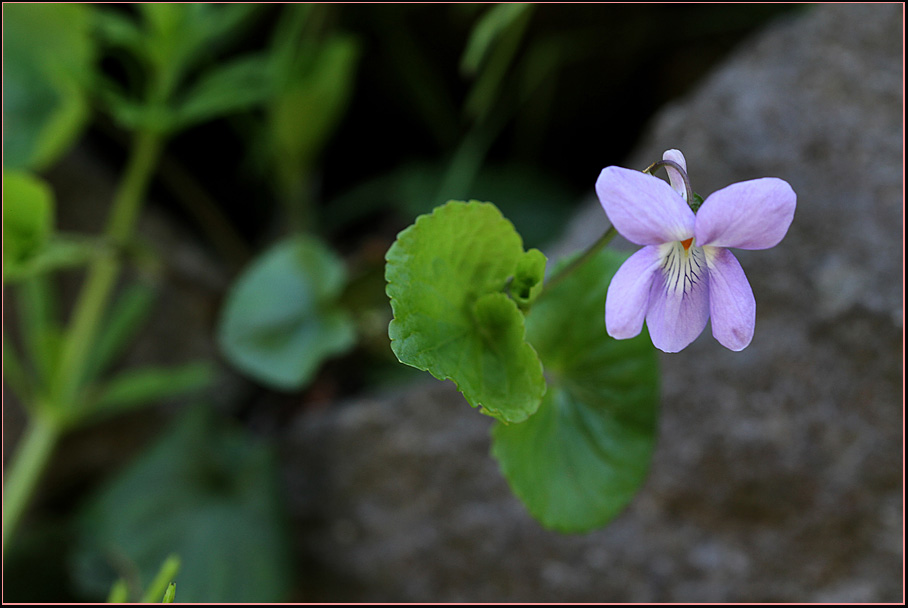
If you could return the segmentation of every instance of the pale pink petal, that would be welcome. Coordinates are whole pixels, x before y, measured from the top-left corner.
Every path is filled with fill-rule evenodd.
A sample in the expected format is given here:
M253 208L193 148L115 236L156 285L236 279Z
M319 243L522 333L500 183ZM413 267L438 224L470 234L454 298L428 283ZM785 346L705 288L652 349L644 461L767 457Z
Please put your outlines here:
M654 346L665 352L678 352L695 340L705 328L709 315L709 278L703 251L693 246L686 253L680 243L671 243L660 248L666 254L663 266L655 273L650 293L646 323Z
M651 285L653 281L653 274L662 264L659 247L647 246L638 251L625 261L613 277L608 288L605 312L605 318L607 333L614 338L619 339L632 338L641 332L647 308Z
M700 246L733 247L744 249L764 249L772 247L779 243L785 235L793 219L796 205L796 195L788 183L778 178L768 177L733 184L710 195L703 203L696 215L696 244Z
M666 165L665 168L668 175L671 186L686 202L687 198L687 189L684 181L681 175L677 169L671 166ZM663 155L663 160L672 161L679 164L685 173L687 173L686 161L682 153L676 149L672 149L666 151Z
M639 245L657 245L673 241L682 241L694 236L694 215L684 200L663 180L641 172L614 166L610 166L602 170L596 184L596 190L601 203L609 219L620 234L628 240Z
M714 337L724 346L734 351L740 351L750 344L754 334L756 305L752 289L739 263L732 253L726 249L714 247L705 247L706 261L709 273L709 296L712 331Z

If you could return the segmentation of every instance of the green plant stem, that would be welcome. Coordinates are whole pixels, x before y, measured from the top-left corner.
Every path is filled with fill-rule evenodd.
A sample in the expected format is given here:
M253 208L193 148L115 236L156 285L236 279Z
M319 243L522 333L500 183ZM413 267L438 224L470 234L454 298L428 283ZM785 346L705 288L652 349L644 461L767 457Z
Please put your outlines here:
M2 524L3 528L2 552L5 557L9 541L35 489L37 482L51 455L61 432L61 425L54 419L45 415L35 415L30 421L18 446L7 475L4 493Z
M73 406L86 363L101 319L107 306L121 266L120 261L115 255L99 257L90 267L86 281L80 293L61 353L53 394L53 400L57 406L66 409ZM155 132L146 131L137 133L129 163L113 202L113 207L105 234L116 247L126 244L132 236L145 193L162 146L162 137Z
M31 401L34 390L31 384L31 380L23 368L12 342L8 338L6 331L4 327L2 338L2 349L3 379L6 384L14 395L28 408L32 405Z
M173 580L179 571L181 562L180 558L176 554L171 554L166 558L152 582L148 586L144 595L141 601L144 603L149 603L158 602L164 596Z
M38 480L50 457L58 439L68 426L79 419L78 405L78 393L90 352L120 270L120 262L116 255L101 256L89 267L87 279L80 292L69 328L65 338L51 388L50 400L41 408L33 408L34 415L12 461L4 490L3 521L3 548L4 552ZM125 245L132 236L144 196L163 143L161 135L148 131L137 133L127 168L114 199L106 236L115 246Z
M315 233L318 222L317 214L312 197L310 172L307 168L284 178L279 197L287 215L288 233Z
M578 257L566 266L551 276L544 286L542 291L538 296L541 297L591 258L603 248L616 236L617 230L611 225L602 236Z

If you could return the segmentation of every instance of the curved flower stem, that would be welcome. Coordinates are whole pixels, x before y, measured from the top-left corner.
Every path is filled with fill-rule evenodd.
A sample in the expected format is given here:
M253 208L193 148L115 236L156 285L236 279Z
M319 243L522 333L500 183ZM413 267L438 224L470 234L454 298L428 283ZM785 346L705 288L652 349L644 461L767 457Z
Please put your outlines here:
M611 225L602 236L578 257L570 263L551 276L544 286L542 292L538 295L541 297L591 258L603 248L617 235L617 230Z
M684 168L678 163L674 161L665 159L653 163L642 172L653 176L658 168L669 166L675 169L680 175L684 184L687 197L685 199L690 204L694 199L692 188L690 184L689 178Z

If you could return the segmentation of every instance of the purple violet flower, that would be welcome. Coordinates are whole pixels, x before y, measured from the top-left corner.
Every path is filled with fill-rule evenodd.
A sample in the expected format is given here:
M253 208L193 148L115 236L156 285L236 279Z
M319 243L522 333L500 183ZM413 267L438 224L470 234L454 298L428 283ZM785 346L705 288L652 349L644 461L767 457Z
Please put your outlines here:
M605 320L608 334L617 339L632 338L640 333L645 319L654 346L665 352L678 352L696 340L711 316L713 336L724 346L734 351L740 351L749 345L754 333L756 305L752 289L739 263L727 248L766 249L777 245L785 235L793 219L797 197L788 182L778 178L768 177L732 184L708 196L698 208L693 202L683 155L677 150L665 151L662 164L669 174L670 184L647 173L613 166L603 169L596 183L596 192L609 219L617 231L628 240L644 247L632 255L614 275L607 293Z

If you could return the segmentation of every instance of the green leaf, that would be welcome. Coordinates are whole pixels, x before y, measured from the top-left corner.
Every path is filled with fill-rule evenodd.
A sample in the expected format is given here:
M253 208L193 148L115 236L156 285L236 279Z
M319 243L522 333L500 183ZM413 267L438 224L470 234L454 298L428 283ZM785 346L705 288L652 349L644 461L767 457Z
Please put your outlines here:
M209 363L196 362L172 367L149 367L124 371L105 384L95 397L87 405L89 415L117 413L181 396L200 390L210 384L213 378L213 369Z
M180 560L178 556L174 554L165 559L160 569L141 599L141 603L153 603L157 597L162 597L161 603L173 603L175 598L175 583L171 582L179 570ZM130 603L129 586L125 578L119 578L113 583L105 603ZM137 602L139 598L133 598L133 603Z
M121 578L114 582L107 597L106 603L128 603L128 586L126 580Z
M18 281L59 270L69 269L86 265L101 256L112 254L111 246L102 238L78 234L53 233L42 248L32 256L19 263L11 263L5 267L5 281Z
M542 252L536 249L531 249L522 257L518 263L514 278L508 290L511 296L522 310L528 309L542 290L546 263L546 258Z
M206 26L200 16L208 10L203 6L177 3L151 2L136 4L143 20L145 40L145 53L158 73L167 75L171 81L166 88L173 88L183 72L189 68L204 39Z
M37 276L24 281L18 285L16 290L18 321L20 325L25 349L39 387L49 387L53 381L61 346L63 333L57 308L58 298L54 285L47 276Z
M175 601L176 589L176 584L172 581L168 586L165 592L161 603L172 603Z
M180 129L222 116L251 108L265 100L269 95L267 76L267 58L262 55L251 55L232 60L203 74L195 85L184 96L184 101L175 109L172 128Z
M493 453L515 493L544 526L565 532L584 532L601 526L616 516L633 497L647 474L655 439L659 395L657 357L646 332L631 340L614 340L607 335L604 324L604 304L609 281L626 256L605 249L551 290L538 297L527 319L527 336L541 357L550 384L539 410L525 423L508 425L496 424L493 430Z
M2 364L3 380L7 387L17 396L20 403L27 408L31 408L33 404L34 390L32 379L21 364L19 355L15 346L8 338L8 332L4 329L2 335Z
M465 50L461 59L460 69L463 74L475 75L496 41L509 27L513 26L518 19L533 8L531 3L505 3L494 5L487 10L476 24L472 30Z
M92 497L78 515L78 546L71 559L75 581L84 593L102 598L118 575L136 572L143 587L152 581L165 558L174 553L181 557L179 581L181 602L224 603L279 602L285 599L290 585L289 550L285 516L281 506L278 474L275 456L267 446L253 441L239 430L223 426L206 409L194 408L163 433L162 439Z
M160 597L164 598L161 603L173 603L173 594L168 602L166 597L170 590L175 585L171 581L175 578L181 565L181 561L178 555L174 554L167 557L162 564L157 574L149 585L142 599L142 603L151 603L156 601Z
M5 167L43 169L59 158L78 137L87 125L89 112L86 90L93 73L95 50L91 36L90 7L78 4L9 3L3 7L3 47L4 51L3 74L3 161Z
M167 133L174 130L176 117L172 108L161 104L150 104L129 98L115 87L106 82L104 88L99 93L112 117L123 128L129 130L149 130L160 133Z
M386 281L394 318L389 327L392 349L401 362L429 372L438 379L452 379L470 404L503 421L517 422L525 419L535 411L545 390L542 368L535 351L525 339L524 319L516 303L504 294L507 284L527 256L537 259L535 254L525 254L520 236L494 205L472 201L468 203L452 201L421 217L412 226L401 232L387 254Z
M149 62L156 90L166 98L179 89L185 77L205 60L213 57L224 45L234 39L237 32L251 22L250 18L259 8L253 3L218 4L196 3L140 3L136 5L142 17L143 27L143 47L141 56ZM163 117L144 118L155 124ZM166 123L166 128L172 128L174 124Z
M271 74L274 96L267 109L267 122L272 158L281 179L286 182L296 181L300 172L307 172L340 119L351 94L360 47L353 37L337 35L316 46L304 44L293 63L279 60L283 57L276 57Z
M510 5L504 4L496 5L485 14L481 25L488 23L491 37L495 40L490 49L483 47L482 68L464 103L465 114L471 119L483 120L489 115L510 70L530 21L534 7L533 3L523 3ZM464 67L471 68L470 63L463 63Z
M126 287L117 297L105 319L85 367L84 381L90 382L104 372L137 334L151 313L156 295L155 287L141 283L135 283Z
M91 12L91 19L95 34L102 43L114 47L124 48L138 55L141 54L144 35L135 20L131 17L119 11L98 7Z
M54 220L54 197L51 188L41 179L21 171L3 171L3 251L4 277L8 264L11 271L18 265L37 254L46 244L53 230Z
M173 59L181 64L180 70L190 69L206 55L218 51L224 42L252 22L252 16L261 8L253 3L210 4L206 3L171 3L156 2L137 4L145 25L150 54L160 66Z
M257 380L276 389L297 390L307 385L323 360L343 352L353 345L355 337L353 326L348 314L337 307L337 299L346 281L346 273L342 262L321 241L309 236L297 236L278 243L255 260L239 277L228 295L218 328L218 337L221 349L232 364Z

